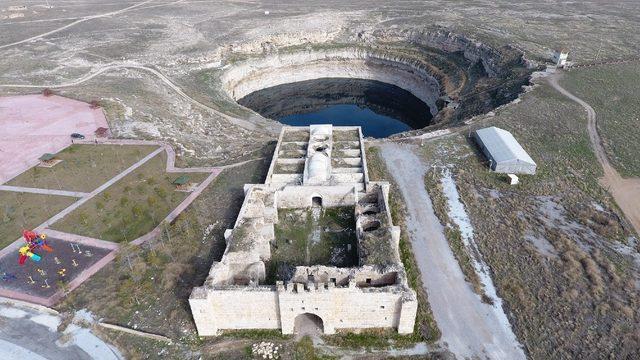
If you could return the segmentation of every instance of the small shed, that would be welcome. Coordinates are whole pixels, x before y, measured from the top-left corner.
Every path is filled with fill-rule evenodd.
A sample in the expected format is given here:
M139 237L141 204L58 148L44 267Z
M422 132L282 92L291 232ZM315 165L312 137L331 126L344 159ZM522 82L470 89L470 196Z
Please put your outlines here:
M39 157L41 164L46 165L50 165L55 162L55 154L50 153L46 153Z
M559 49L561 50L556 50L553 55L553 59L556 64L557 67L561 68L566 66L568 62L568 53L569 52L564 49Z
M536 174L537 165L517 141L509 131L495 127L490 127L478 130L474 134L474 138L482 151L489 161L490 169L498 173L517 174Z
M177 190L184 190L188 189L190 184L189 181L190 179L188 175L181 175L171 183L175 185Z
M57 158L55 154L50 153L46 153L44 154L38 158L40 162L37 167L41 167L50 168L61 162L62 160Z

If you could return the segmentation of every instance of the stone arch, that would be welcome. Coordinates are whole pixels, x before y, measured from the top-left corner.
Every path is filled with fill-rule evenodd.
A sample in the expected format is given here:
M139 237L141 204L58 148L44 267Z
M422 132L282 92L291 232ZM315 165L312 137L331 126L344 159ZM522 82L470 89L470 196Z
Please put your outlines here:
M322 196L318 194L314 194L313 196L312 194L311 205L314 207L322 207L323 205L323 200Z
M313 336L314 335L324 334L324 323L323 319L319 316L313 313L306 312L296 316L294 320L294 334L302 336L309 335Z

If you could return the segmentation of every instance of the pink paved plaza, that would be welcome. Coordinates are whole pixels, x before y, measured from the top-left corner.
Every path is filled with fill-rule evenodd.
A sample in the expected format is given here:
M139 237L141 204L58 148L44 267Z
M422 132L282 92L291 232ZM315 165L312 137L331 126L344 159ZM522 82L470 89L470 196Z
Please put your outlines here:
M87 103L58 96L25 95L17 96L0 97L0 184L4 183L38 163L38 158L45 153L56 153L71 144L70 133L78 133L85 135L87 140L94 140L94 131L99 127L109 127L101 108L91 109Z

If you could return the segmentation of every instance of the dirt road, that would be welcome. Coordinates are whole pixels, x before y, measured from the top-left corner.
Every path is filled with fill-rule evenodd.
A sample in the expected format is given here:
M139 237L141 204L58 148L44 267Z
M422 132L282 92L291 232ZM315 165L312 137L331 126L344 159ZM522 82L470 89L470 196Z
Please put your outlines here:
M430 198L425 188L424 179L426 167L409 146L386 143L381 146L381 153L390 172L399 186L408 210L407 224L414 253L436 322L442 333L441 342L459 358L524 359L525 355L509 325L502 323L491 306L482 302L479 296L473 292L471 285L465 281L464 276L454 256L444 235L443 228L434 212Z
M599 162L603 169L604 175L600 180L601 185L609 190L618 205L634 228L637 234L640 234L640 192L640 179L636 178L622 178L609 161L603 146L597 127L597 120L595 110L587 103L565 89L558 83L561 73L549 78L549 84L555 89L566 97L579 104L586 110L588 119L587 127L590 141Z

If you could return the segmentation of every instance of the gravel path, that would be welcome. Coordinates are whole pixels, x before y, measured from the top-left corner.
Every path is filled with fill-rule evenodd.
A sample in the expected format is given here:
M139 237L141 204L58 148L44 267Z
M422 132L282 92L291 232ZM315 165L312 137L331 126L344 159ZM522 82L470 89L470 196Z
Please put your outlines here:
M598 161L603 168L604 176L600 181L601 185L609 190L614 199L634 228L637 234L640 234L640 198L640 179L636 178L623 178L610 163L602 144L602 140L598 132L596 113L594 109L587 103L562 87L558 82L560 74L549 78L549 83L552 87L565 96L580 105L586 110L588 119L587 127L592 148L594 149Z
M469 358L474 357L494 359L525 359L525 355L510 328L500 320L490 305L483 303L478 295L474 293L470 284L465 281L464 276L454 256L444 235L443 228L434 212L430 198L425 188L424 179L426 167L409 146L389 143L381 145L381 154L400 189L408 210L407 224L415 257L421 273L421 278L429 298L429 302L436 321L442 333L441 342L459 358Z

